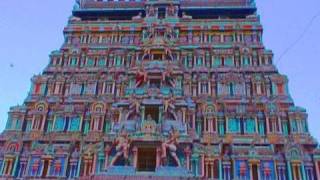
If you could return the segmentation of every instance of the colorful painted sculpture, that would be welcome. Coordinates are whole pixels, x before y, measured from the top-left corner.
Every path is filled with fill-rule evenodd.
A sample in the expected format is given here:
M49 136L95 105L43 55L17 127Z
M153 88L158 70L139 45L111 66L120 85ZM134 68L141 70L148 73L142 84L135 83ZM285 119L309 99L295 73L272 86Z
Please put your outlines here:
M317 141L309 134L306 109L296 106L290 95L287 77L279 73L273 62L273 52L265 48L262 40L263 30L254 0L117 0L77 0L67 25L63 32L65 39L61 48L50 53L49 63L42 73L33 77L29 93L22 106L11 107L5 130L0 136L0 179L151 179L190 179L249 180L263 179L270 180L311 180L320 179L320 152Z

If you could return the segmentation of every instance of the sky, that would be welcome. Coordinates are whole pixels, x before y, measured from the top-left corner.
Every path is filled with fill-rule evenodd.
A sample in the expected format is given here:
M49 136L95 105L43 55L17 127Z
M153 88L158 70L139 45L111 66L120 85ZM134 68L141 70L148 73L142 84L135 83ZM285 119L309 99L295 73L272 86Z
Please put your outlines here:
M7 113L10 107L23 103L31 86L30 80L33 75L40 74L49 62L49 55L51 51L59 49L63 42L63 36L62 32L67 23L67 19L71 14L74 0L0 0L0 54L0 131L3 131L7 118ZM320 31L320 0L314 0L303 1L293 0L256 0L258 10L264 30L264 43L266 47L274 52L275 56L274 61L280 73L288 76L289 80L289 88L291 95L294 100L296 105L306 108L309 115L308 121L311 134L320 141L320 98Z

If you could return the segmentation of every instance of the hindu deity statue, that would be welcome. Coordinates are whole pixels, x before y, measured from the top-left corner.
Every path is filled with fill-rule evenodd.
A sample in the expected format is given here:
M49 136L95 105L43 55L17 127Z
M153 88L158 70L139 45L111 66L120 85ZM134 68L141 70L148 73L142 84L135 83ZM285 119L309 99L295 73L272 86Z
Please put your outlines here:
M115 139L114 143L116 147L116 152L117 152L115 156L112 160L110 164L111 164L111 166L115 165L116 162L122 155L125 161L125 165L128 165L129 163L129 150L131 142L131 139L130 141L129 136L125 129L126 128L122 128L119 134L119 136Z
M178 140L179 136L179 132L172 127L171 131L169 132L169 136L167 140L163 142L161 148L162 146L162 153L161 157L162 161L162 165L164 165L166 162L168 152L174 160L177 166L180 167L180 161L178 157L176 152L177 150Z

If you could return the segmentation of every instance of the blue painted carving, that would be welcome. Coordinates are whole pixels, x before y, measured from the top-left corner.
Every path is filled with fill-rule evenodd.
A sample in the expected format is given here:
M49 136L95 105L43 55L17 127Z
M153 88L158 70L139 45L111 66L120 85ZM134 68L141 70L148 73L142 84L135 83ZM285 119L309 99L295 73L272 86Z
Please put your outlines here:
M66 158L64 157L59 157L55 158L52 162L50 167L49 174L52 176L60 177L64 176L65 164Z
M261 161L260 170L261 178L264 179L277 179L276 177L274 163L273 161Z
M76 116L77 117L71 117L70 120L69 131L74 132L79 131L80 129L80 117Z
M246 119L245 122L245 130L248 134L252 134L255 133L256 130L255 129L256 123L255 125L255 120L253 119Z
M128 176L132 176L136 174L136 171L134 167L132 166L110 166L107 170L106 175L117 175Z
M228 124L228 131L231 133L239 133L240 131L240 120L238 119L229 119Z
M135 132L137 129L138 124L137 121L133 120L129 120L119 123L114 124L113 128L113 132L119 132L123 126L125 128L127 132Z
M179 177L193 177L192 173L186 169L182 167L163 166L161 166L157 168L156 169L155 175L158 176L162 176Z
M171 95L170 94L170 88L168 87L161 87L160 90L161 94L165 96Z
M187 131L186 127L181 121L171 120L166 120L164 121L163 122L163 129L162 129L164 133L165 134L169 133L169 132L172 128L173 127L177 130L182 134L185 134Z
M29 163L28 174L30 176L37 177L41 175L41 172L42 162L40 158L41 157L31 157L31 159Z
M248 161L242 160L236 160L235 164L236 172L236 179L250 179L250 175L249 166L247 162Z
M57 116L55 121L54 130L54 131L59 132L64 131L65 124L65 120L64 117L60 116Z

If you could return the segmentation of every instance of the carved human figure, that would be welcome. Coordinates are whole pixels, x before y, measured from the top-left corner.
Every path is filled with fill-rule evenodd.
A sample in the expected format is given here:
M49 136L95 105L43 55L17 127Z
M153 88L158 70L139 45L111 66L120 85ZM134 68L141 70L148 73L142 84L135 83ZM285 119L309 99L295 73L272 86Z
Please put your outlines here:
M148 17L152 17L155 16L156 12L156 9L152 6L148 7L147 8L147 15Z
M133 20L138 20L142 19L142 13L140 11L139 14L137 16L133 16L132 19Z
M33 164L32 167L32 173L33 175L37 175L40 165L40 160L38 159L36 159Z
M136 75L136 88L141 86L143 83L147 81L147 73L141 68L140 68Z
M168 7L167 15L168 13L168 16L176 16L177 14L177 7L172 4Z
M168 149L169 153L172 157L176 163L179 168L180 166L180 162L178 157L176 153L177 149L177 147L179 135L178 131L177 131L172 127L171 131L169 133L169 138L167 140L162 143L162 152L161 157L163 166L165 163L165 161L167 157L167 151Z
M164 102L164 112L167 113L169 109L170 108L174 109L174 107L173 102L174 104L175 98L173 97L168 98L170 99L165 99Z
M117 152L115 156L110 163L112 167L118 159L122 156L124 157L125 161L125 165L128 165L129 151L130 146L131 142L131 141L128 134L124 128L122 128L120 133L119 134L119 135L114 142L115 146L116 146L116 150Z
M162 75L162 80L167 84L174 88L176 86L176 82L174 78L173 77L172 69L170 68L168 68L168 70L163 72Z

